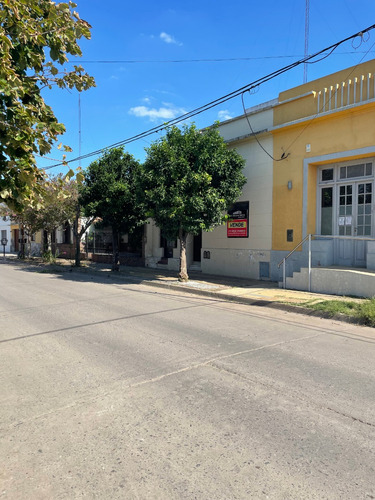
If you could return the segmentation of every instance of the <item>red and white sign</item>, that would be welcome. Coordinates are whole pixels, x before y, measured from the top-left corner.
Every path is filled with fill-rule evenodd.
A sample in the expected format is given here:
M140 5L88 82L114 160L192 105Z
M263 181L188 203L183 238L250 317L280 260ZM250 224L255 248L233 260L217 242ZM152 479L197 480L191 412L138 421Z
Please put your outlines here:
M246 219L233 219L227 221L227 237L247 237L248 235L248 220Z

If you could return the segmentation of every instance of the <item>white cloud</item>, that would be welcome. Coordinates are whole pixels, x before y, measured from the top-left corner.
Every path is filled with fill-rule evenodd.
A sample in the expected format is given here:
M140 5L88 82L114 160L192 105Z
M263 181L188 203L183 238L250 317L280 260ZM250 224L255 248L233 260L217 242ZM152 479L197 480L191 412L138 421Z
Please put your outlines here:
M154 94L160 94L164 96L165 95L169 97L176 97L176 94L169 91L157 89L155 88L147 89L147 88L143 91L149 95Z
M152 108L145 106L137 106L129 109L129 114L142 118L146 117L151 121L156 121L160 119L166 120L170 120L187 112L182 108L178 108L173 106L156 108Z
M176 40L173 36L168 34L164 32L161 32L159 36L161 40L162 40L166 43L171 44L175 44L179 46L182 46L182 43Z
M142 99L142 103L143 102L146 104L151 104L151 99L149 97L145 97Z
M218 112L218 119L221 121L229 120L229 119L233 118L228 110L222 110Z

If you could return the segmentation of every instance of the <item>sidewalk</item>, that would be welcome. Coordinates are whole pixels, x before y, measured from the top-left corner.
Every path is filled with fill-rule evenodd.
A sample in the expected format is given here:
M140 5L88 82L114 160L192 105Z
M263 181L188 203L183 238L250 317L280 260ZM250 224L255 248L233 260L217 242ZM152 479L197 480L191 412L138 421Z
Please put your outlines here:
M283 289L275 282L218 276L209 275L194 271L189 272L189 282L179 282L177 278L177 272L160 269L156 269L141 267L121 266L120 271L115 273L111 272L110 265L106 264L93 263L89 261L82 262L82 267L78 268L72 267L71 261L58 258L56 264L43 264L39 258L31 261L19 261L16 256L8 254L6 260L0 259L0 262L11 262L18 265L27 267L31 270L55 273L93 274L98 276L109 277L117 281L140 283L146 284L150 286L168 288L183 292L213 297L219 299L260 306L264 306L298 312L306 314L324 316L323 312L317 313L303 306L307 303L311 304L328 300L336 300L361 302L363 299L330 295Z
M122 266L119 275L131 279L139 280L153 286L161 286L197 294L214 296L229 300L266 305L270 303L289 304L297 304L301 305L307 302L314 302L326 300L332 300L333 296L292 290L287 290L280 288L276 282L209 275L193 271L189 272L189 282L178 282L177 273L158 269L128 267ZM110 272L110 268L100 270L96 269L95 272ZM341 297L339 298L345 301L345 298Z

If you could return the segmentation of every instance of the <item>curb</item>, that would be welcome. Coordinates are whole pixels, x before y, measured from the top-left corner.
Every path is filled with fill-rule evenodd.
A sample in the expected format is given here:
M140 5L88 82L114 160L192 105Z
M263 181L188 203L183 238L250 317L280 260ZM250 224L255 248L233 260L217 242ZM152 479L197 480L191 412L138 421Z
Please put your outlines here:
M63 267L57 266L57 268L48 269L44 268L46 273L57 274L63 274L70 273L80 275L92 275L101 276L104 278L109 278L118 282L125 281L134 282L157 288L165 288L189 294L208 297L224 302L224 301L259 307L263 307L315 317L343 322L351 324L365 325L365 322L353 317L342 314L332 315L323 311L318 311L302 306L273 301L233 295L229 293L219 293L215 291L193 288L187 288L185 286L160 280L149 279L146 277L126 275L117 275L107 274L111 271L100 271L95 269L83 267L81 268ZM5 259L10 263L14 259ZM38 273L38 268L33 270ZM225 286L226 289L234 288ZM36 264L36 268L40 267Z
M223 301L227 301L259 307L267 307L271 309L276 309L308 316L339 321L351 324L365 325L362 321L353 317L342 314L338 314L333 316L326 312L313 310L302 306L298 306L290 304L259 299L253 299L246 297L240 297L225 293L218 293L214 291L201 290L192 288L193 289L187 289L180 285L144 280L139 280L144 284L158 288L167 288L171 290L181 291L187 293L214 298Z

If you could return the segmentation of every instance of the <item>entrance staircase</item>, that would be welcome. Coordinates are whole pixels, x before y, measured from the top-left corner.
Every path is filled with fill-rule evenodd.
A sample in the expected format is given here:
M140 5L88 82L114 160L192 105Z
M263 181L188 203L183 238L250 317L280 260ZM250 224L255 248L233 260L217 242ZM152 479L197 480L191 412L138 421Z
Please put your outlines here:
M333 266L329 267L315 267L311 269L311 286L310 291L320 293L371 298L375 296L375 271L364 269ZM307 267L303 267L297 272L293 272L292 276L286 278L286 288L289 289L309 291L309 271Z
M195 261L190 265L188 270L191 271L197 272L201 272L201 262L197 261Z
M309 234L290 252L283 259L278 265L282 275L281 287L289 289L308 291L327 294L366 297L370 298L375 297L375 239L370 237L360 238L336 236L313 235ZM365 260L368 268L356 267L347 267L336 265L334 249L334 243L340 240L356 240L366 243L366 251Z

